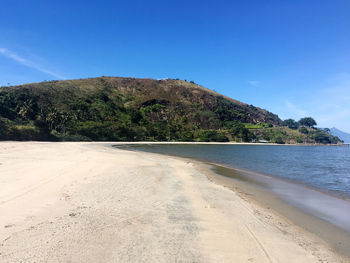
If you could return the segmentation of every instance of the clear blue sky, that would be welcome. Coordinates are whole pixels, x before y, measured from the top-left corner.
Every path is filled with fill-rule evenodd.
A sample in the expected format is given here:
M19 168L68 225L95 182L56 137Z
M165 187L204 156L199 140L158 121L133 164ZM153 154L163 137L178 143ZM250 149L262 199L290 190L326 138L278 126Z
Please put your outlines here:
M321 127L337 127L350 133L350 0L298 0L182 1L92 1L2 0L0 12L0 85L17 84L55 79L66 79L102 76L127 76L145 78L177 78L191 80L231 97L272 111L284 119L290 117L296 119L305 116L313 116Z

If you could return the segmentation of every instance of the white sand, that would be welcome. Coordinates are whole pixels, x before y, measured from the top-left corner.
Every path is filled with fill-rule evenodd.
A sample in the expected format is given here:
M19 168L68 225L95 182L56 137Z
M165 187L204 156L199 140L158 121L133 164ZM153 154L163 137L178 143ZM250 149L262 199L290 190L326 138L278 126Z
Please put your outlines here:
M108 148L104 143L47 143L25 142L0 142L0 262L299 262L350 262L335 253L321 240L268 210L239 196L233 191L209 181L204 173L192 162L176 158L147 153L131 152Z

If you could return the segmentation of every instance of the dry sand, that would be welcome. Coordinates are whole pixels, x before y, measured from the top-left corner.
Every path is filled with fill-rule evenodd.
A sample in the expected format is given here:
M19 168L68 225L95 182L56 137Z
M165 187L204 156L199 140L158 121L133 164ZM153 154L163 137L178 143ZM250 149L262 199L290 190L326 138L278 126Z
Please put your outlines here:
M299 262L350 262L332 251L326 243L312 234L294 225L274 212L245 198L241 195L209 180L203 171L192 161L149 153L133 152L113 149L102 143L48 143L26 142L0 142L0 262Z

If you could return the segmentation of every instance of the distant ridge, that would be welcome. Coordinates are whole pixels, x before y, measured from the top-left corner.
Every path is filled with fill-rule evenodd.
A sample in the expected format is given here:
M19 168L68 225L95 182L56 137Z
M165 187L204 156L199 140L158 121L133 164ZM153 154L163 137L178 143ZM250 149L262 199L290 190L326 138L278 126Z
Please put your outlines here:
M342 131L334 127L330 129L330 133L334 136L340 137L339 138L343 141L345 142L343 143L350 143L350 134Z

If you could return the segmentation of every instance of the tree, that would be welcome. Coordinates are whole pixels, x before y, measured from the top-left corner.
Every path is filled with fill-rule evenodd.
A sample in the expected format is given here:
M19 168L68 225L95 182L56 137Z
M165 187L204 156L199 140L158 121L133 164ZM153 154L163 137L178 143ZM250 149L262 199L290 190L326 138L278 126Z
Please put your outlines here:
M331 132L332 131L328 128L324 128L324 131L330 134Z
M240 138L244 141L247 142L251 141L254 137L254 135L241 123L237 121L233 123L231 128L230 129L231 136L234 138Z
M299 126L298 122L294 121L296 120L291 119L288 119L284 120L282 124L284 125L282 126L286 126L290 128L291 129L297 129Z
M312 127L318 124L316 122L313 118L309 117L306 117L301 119L297 122L302 126L307 127Z
M284 139L282 135L276 135L274 139L274 142L278 144L285 144L285 143Z
M314 138L317 143L328 144L332 143L331 138L330 140L329 134L326 133L326 132L319 130L317 130L314 135Z
M299 132L300 132L304 134L308 134L308 132L307 128L303 127L301 127L299 128Z
M6 139L7 132L8 128L5 122L5 120L4 122L1 118L0 121L0 139Z

